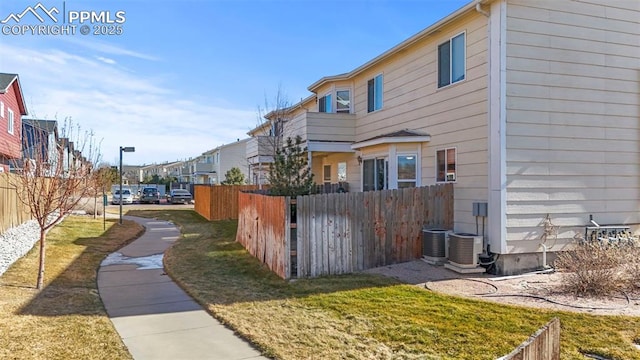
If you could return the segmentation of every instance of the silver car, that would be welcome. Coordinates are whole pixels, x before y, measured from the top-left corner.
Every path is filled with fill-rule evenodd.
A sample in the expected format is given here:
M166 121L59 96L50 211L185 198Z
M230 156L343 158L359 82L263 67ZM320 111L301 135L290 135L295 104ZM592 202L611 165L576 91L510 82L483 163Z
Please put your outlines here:
M122 200L122 204L133 204L134 200L134 197L132 192L131 189L124 189L123 187L122 192L122 197L119 189L115 191L112 197L112 204L117 205L115 204L120 204L121 198Z

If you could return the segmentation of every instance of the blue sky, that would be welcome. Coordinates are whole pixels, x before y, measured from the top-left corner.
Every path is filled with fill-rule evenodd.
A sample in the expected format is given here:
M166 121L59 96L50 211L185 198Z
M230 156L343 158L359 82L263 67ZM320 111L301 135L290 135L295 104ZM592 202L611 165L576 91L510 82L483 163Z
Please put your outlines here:
M247 137L246 133L258 124L258 109L274 99L279 88L289 102L294 103L309 95L306 87L322 77L350 71L466 4L468 0L404 0L284 1L268 0L156 1L107 1L41 0L41 4L49 10L56 6L58 23L46 18L43 24L31 14L26 14L18 24L13 19L1 25L57 25L71 12L108 12L111 20L117 20L117 11L123 11L122 35L81 35L80 25L89 25L91 32L101 25L119 25L96 22L72 23L77 26L75 35L0 34L0 72L19 73L30 117L54 119L70 117L84 129L92 129L97 139L102 141L102 160L114 164L118 161L118 146L136 146L136 153L125 153L125 164L145 164L187 159L224 144ZM38 4L38 0L1 0L0 5L0 21Z

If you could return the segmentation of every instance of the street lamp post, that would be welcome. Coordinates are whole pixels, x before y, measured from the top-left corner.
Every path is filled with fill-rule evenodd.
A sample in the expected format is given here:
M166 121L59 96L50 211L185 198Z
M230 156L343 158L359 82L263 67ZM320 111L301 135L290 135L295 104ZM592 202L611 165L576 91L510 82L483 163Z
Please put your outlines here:
M123 156L123 152L135 152L135 147L124 147L120 146L119 151L119 169L120 174L119 193L119 223L121 226L122 222L122 217L123 193L122 195L123 187L123 171L122 164Z

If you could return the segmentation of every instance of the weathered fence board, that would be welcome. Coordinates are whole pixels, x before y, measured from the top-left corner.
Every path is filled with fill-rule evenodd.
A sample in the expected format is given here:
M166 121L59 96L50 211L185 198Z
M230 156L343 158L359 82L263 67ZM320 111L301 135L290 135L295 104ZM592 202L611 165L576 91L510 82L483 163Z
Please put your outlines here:
M559 318L554 318L548 323L508 355L504 356L499 360L560 360L560 337L561 327Z
M343 274L420 258L422 251L421 234L424 225L451 229L453 225L453 187L450 183L428 187L351 193L320 194L296 197L296 223L292 225L289 198L247 193L240 193L238 197L239 214L237 240L252 254L283 278L294 276L303 277Z
M194 191L195 211L210 221L234 219L238 219L238 194L242 191L251 191L259 189L257 185L195 185Z
M0 234L4 233L8 229L19 225L31 219L30 210L19 200L16 186L20 181L11 181L9 177L16 177L17 175L6 173L2 173L0 176Z
M290 278L290 249L288 236L290 219L287 214L289 207L289 197L274 197L248 193L238 193L238 200L239 215L238 220L238 230L235 239L244 246L250 254L257 258L282 278Z
M422 228L426 225L451 229L453 225L453 186L449 184L427 187L377 191L361 193L323 194L297 197L297 216L298 230L297 235L298 263L297 277L313 277L323 275L348 273L385 265L412 260L420 257L422 252L421 243Z

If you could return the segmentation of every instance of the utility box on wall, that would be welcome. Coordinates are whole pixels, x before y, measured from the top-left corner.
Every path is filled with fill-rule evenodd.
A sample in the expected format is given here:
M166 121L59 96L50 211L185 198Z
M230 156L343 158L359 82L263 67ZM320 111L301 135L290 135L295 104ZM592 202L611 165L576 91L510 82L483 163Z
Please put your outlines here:
M474 202L473 205L473 216L487 217L488 215L488 203L486 202Z

